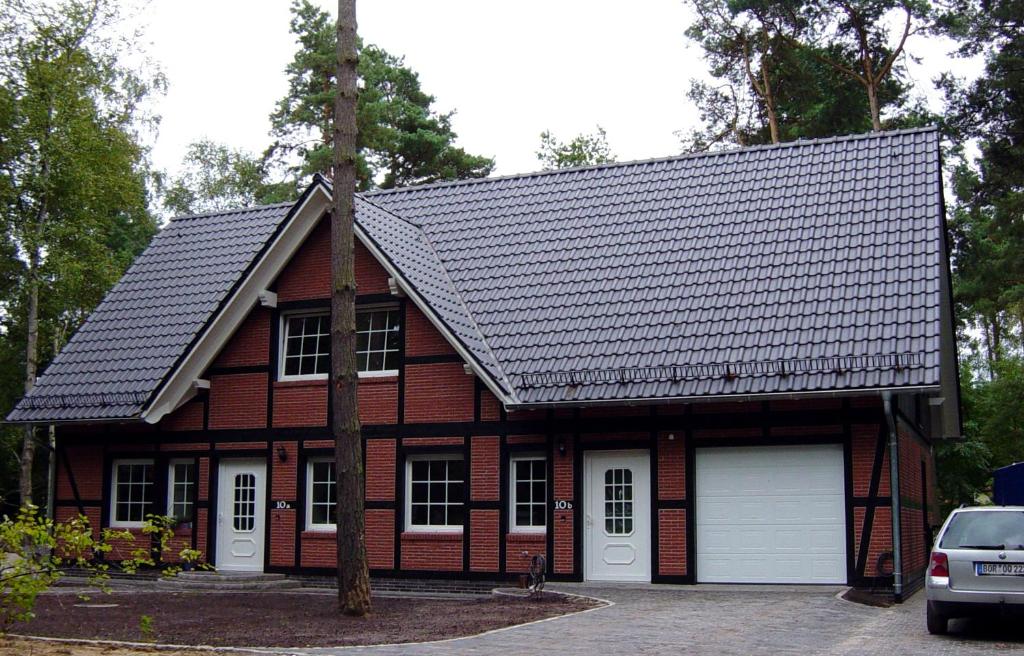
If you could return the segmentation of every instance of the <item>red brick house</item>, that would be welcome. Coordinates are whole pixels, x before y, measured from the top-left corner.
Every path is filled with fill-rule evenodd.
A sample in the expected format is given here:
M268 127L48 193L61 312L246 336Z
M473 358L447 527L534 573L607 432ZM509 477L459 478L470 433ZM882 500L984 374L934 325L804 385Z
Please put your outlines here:
M921 583L931 527L937 523L932 443L959 434L958 395L937 132L913 130L366 193L357 202L359 404L365 442L367 543L372 573L378 576L504 579L526 569L529 554L546 553L552 579L672 582L782 582L890 586L899 596ZM57 425L59 466L56 496L59 517L85 512L97 526L137 527L148 512L179 517L178 541L202 549L219 569L328 574L334 565L332 448L326 387L329 291L328 184L318 178L295 203L174 219L161 231L9 416L8 421Z

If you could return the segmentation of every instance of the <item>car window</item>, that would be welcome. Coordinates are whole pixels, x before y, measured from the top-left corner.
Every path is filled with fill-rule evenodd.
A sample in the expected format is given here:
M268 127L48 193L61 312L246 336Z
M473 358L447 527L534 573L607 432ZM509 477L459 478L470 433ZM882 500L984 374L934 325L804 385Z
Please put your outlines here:
M1024 512L1012 511L974 511L955 513L940 543L940 547L946 549L966 548L1015 550L1024 548Z

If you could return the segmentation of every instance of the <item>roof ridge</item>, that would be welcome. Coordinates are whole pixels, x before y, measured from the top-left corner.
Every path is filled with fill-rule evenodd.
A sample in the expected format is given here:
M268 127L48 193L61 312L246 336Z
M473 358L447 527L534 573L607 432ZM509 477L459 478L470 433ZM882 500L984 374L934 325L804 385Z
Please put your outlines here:
M430 189L479 184L508 180L521 179L579 172L693 159L717 157L755 151L776 150L841 142L874 139L911 134L940 131L936 125L922 127L834 136L811 139L800 139L774 144L762 144L750 146L742 146L713 151L686 153L661 157L595 164L559 169L508 174L499 176L442 181L387 189L377 189L361 193L365 196L381 197Z
M170 219L169 223L186 220L216 217L247 212L294 205L296 200L249 206L213 211L175 216Z

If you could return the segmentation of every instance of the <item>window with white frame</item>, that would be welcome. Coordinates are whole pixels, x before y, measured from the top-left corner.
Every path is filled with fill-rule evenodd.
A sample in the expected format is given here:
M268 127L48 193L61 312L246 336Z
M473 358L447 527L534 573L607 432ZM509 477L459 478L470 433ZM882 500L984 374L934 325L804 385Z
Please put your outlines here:
M448 455L431 455L427 456L412 456L407 460L406 517L407 528L411 530L440 531L455 531L462 530L464 519L465 484L464 473L464 462L460 456Z
M378 308L358 311L356 317L356 344L357 368L360 373L388 373L397 371L399 346L399 313L397 309Z
M117 527L140 527L148 515L154 513L154 461L150 459L124 459L112 461L111 525Z
M510 460L511 510L511 530L525 532L543 532L546 528L547 488L547 463L543 456L515 456Z
M326 459L310 460L307 466L307 520L308 528L314 530L321 530L334 529L336 525L336 470L334 462Z
M326 313L285 314L282 321L281 378L286 379L306 379L325 378L329 375L330 343L330 316ZM362 376L397 373L398 364L400 323L398 310L394 308L373 308L356 310L356 352L357 370Z
M196 474L195 460L191 459L171 460L168 471L168 493L167 514L172 517L184 522L192 521L195 496Z
M307 378L326 377L329 372L330 339L329 330L329 315L324 313L288 315L284 317L282 360L282 378Z

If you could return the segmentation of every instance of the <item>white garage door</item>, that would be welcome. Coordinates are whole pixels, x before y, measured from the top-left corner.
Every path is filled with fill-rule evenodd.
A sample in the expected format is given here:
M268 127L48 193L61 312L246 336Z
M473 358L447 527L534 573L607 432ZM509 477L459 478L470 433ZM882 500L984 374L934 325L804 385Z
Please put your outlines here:
M716 448L696 449L696 504L695 511L697 580L702 582L782 583L846 583L846 538L843 451L841 444L800 446Z

